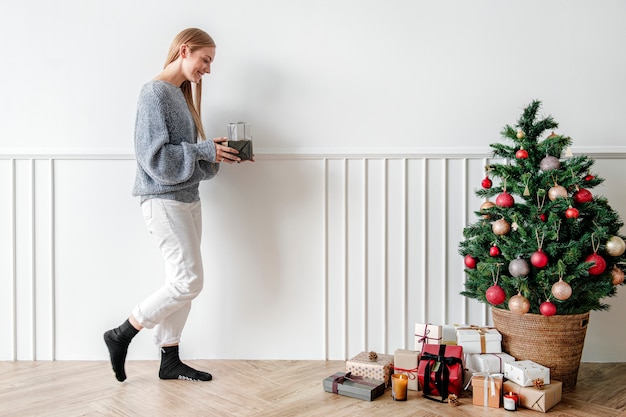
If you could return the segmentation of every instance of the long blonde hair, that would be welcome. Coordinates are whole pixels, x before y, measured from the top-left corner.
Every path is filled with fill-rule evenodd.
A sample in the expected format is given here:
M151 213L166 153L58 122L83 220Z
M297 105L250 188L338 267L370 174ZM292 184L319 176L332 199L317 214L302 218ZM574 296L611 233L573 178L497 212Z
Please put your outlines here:
M180 32L172 41L164 68L177 59L180 54L180 46L184 44L188 46L190 53L196 49L206 47L215 47L216 45L213 39L207 33L200 29L194 28L189 28ZM196 84L195 91L192 91L191 82L187 80L182 83L181 88L194 120L199 136L206 141L206 137L201 118L201 106L202 84L202 78L200 81Z

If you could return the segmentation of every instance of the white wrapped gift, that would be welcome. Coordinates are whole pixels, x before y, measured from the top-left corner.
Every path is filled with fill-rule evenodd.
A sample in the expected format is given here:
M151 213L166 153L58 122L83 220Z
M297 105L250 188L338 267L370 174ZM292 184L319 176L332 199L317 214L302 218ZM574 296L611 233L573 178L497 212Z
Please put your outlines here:
M424 344L441 344L442 340L442 326L428 323L415 323L415 333L414 350L422 352Z
M452 345L457 345L457 338L456 331L458 328L469 327L468 325L464 324L446 324L442 326L442 339L441 344Z
M463 353L501 353L502 351L501 344L502 336L495 328L485 327L471 326L469 327L461 327L457 328L457 344L463 347Z
M543 379L545 385L550 384L550 369L546 367L529 360L523 360L521 361L517 361L505 363L504 370L504 374L507 379L523 387L530 386L534 386L533 381L539 378Z
M504 363L514 362L515 358L506 353L502 352L503 353L493 353L481 354L479 353L465 354L465 363L467 368L472 370L475 372L498 373L504 373Z

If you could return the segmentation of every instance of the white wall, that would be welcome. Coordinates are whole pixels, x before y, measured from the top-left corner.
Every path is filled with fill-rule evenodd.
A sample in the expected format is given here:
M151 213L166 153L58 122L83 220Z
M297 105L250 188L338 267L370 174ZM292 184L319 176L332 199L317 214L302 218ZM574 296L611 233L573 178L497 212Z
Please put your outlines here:
M212 75L205 78L204 119L211 136L223 136L228 120L251 121L259 160L253 165L226 167L216 180L203 185L206 263L215 280L196 302L185 335L184 353L191 357L341 359L363 349L390 350L409 343L412 321L486 322L485 309L458 296L462 281L456 249L466 215L474 209L472 194L488 144L498 141L502 125L515 122L523 107L537 97L574 140L574 151L596 154L611 204L626 216L626 203L620 189L622 180L624 155L622 117L626 108L626 84L623 80L626 3L619 1L338 1L241 0L167 3L162 1L52 2L26 1L5 3L0 19L0 91L0 194L0 266L0 359L104 359L107 354L100 340L102 330L121 321L135 302L158 283L162 266L130 193L133 178L132 135L136 97L140 86L159 71L171 38L184 26L204 27L219 43ZM616 333L626 309L622 290L609 311L592 314L584 360L623 361L624 333ZM130 351L130 358L156 357L146 331ZM415 184L415 191L404 193L401 183ZM222 218L244 218L233 225ZM457 183L460 173L469 177Z

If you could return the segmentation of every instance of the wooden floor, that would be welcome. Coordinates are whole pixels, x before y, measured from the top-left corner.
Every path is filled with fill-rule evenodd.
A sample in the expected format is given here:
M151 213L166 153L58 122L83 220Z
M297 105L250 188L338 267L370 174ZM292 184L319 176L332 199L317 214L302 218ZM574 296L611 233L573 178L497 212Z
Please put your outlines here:
M480 417L485 416L511 416L509 411L472 406L471 397L464 395L458 408L423 399L420 392L409 391L409 400L405 402L394 402L388 389L381 398L369 402L323 392L322 379L344 369L345 361L250 361L202 360L187 363L214 374L214 380L210 382L162 381L157 378L158 361L132 361L127 364L128 379L123 383L116 382L108 362L63 361L47 362L0 362L0 416L57 416L61 417L86 416L168 416L421 416L426 417L449 416ZM564 394L562 402L547 414L562 417L626 417L626 363L612 364L582 363L577 386L574 391ZM516 412L515 417L542 415L536 411L525 410Z

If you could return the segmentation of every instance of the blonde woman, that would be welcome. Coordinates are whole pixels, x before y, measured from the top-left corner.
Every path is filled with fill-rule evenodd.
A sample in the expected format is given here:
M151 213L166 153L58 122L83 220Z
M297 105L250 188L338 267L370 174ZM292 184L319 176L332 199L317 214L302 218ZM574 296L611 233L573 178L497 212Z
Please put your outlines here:
M215 176L221 162L240 162L236 150L220 144L227 138L216 138L207 142L201 119L201 101L202 77L210 72L215 56L216 46L212 38L202 30L192 28L181 31L172 42L164 69L141 89L137 109L135 131L135 147L137 166L133 195L139 197L143 216L149 231L156 239L164 259L166 280L165 284L134 307L130 316L122 325L104 333L104 339L110 354L111 363L118 381L126 380L125 361L128 347L133 337L143 328L154 328L155 342L161 349L160 379L212 380L211 374L191 368L180 360L178 350L181 334L190 311L192 301L200 292L203 286L203 268L200 248L202 223L199 183Z

